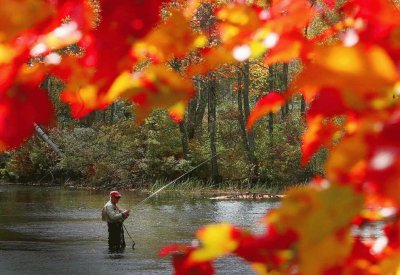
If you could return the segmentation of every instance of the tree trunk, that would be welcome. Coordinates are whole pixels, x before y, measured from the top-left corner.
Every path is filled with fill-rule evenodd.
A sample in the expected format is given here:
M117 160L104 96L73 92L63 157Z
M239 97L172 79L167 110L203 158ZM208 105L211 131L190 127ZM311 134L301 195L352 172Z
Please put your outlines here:
M274 115L271 111L269 114L268 121L268 125L269 137L270 139L272 145L273 143L273 138L274 120ZM270 65L268 69L269 71L268 78L268 82L269 88L268 86L269 91L272 91L274 88L274 79L273 77L274 73L274 69L273 65Z
M188 114L186 118L186 122L187 136L190 140L194 138L196 130L200 128L202 124L205 111L207 104L207 91L205 82L198 79L197 83L197 87L198 91L196 95L189 104L188 110Z
M246 152L247 157L249 162L251 162L250 150L249 148L246 130L245 120L243 110L243 105L242 100L243 102L242 89L242 76L240 71L238 74L238 84L237 101L239 114L238 121L243 144Z
M184 124L184 122L183 120L180 124L179 122L179 128L181 136L182 149L183 157L183 158L187 160L189 155L189 148L187 135L186 128Z
M300 111L302 116L306 115L305 114L306 104L305 100L303 96L301 96L301 102Z
M282 73L282 92L286 91L288 87L288 77L289 67L289 63L285 63L283 64ZM282 118L288 117L287 116L289 112L289 102L287 102L283 107L282 105L281 112Z
M248 120L250 113L249 93L250 87L250 66L249 61L244 62L243 73L243 107L246 121ZM254 177L258 177L258 162L255 156L255 142L253 130L249 130L248 133L248 139L250 163L251 163L249 179L252 181Z
M209 74L208 87L208 128L210 143L211 157L211 175L213 184L218 184L221 180L218 169L217 155L216 142L216 82L214 74Z
M61 154L61 152L59 148L50 138L41 128L38 124L34 123L34 127L36 132L49 146L59 157Z

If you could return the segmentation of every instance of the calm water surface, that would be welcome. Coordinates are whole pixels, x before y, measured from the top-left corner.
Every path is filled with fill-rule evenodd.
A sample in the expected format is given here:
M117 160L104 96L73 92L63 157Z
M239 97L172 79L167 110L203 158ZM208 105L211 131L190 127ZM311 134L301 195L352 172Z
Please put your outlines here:
M109 254L107 243L107 225L101 221L101 208L108 199L108 192L78 190L68 190L56 187L40 187L0 186L0 274L110 274L116 272L120 274L172 274L171 259L158 257L158 251L166 245L175 243L190 244L194 238L195 231L202 225L210 223L228 222L258 233L262 232L263 228L259 221L267 210L278 206L279 201L216 201L207 199L175 197L165 194L151 199L132 213L129 219L124 222L136 243L135 251L131 249L131 241L125 233L127 248L122 254ZM237 258L228 257L216 261L217 274L253 274L249 266ZM132 192L124 192L120 204L121 208L130 209L146 197Z

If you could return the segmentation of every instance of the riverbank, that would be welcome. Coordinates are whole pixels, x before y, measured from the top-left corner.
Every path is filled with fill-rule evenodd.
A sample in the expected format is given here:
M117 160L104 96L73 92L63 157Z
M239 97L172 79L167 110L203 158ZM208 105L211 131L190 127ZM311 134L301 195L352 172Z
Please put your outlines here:
M213 199L258 199L281 198L286 191L280 186L266 186L259 183L251 185L250 187L248 183L239 184L228 182L218 184L206 183L189 179L176 182L160 180L152 184L140 185L135 186L131 185L116 185L90 186L79 183L66 181L64 184L57 184L53 182L12 183L8 182L0 182L0 185L34 186L41 187L62 187L66 189L72 189L102 191L116 190L127 191L125 190L138 192L146 194L151 194L161 189L163 193L167 193L179 195L193 195L212 198Z

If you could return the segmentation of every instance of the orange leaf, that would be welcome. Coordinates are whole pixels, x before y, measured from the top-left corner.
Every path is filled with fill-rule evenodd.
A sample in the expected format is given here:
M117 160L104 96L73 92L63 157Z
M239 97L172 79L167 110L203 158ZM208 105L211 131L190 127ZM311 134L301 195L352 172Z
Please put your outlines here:
M139 73L131 74L125 71L116 79L108 92L104 97L104 102L111 102L118 98L124 98L132 101L135 105L137 109L136 121L139 123L145 119L154 108L165 108L170 109L172 113L178 118L182 116L184 112L184 108L194 93L194 89L190 81L181 77L178 73L162 65L151 65L143 71Z
M231 49L237 45L242 45L244 41L250 39L259 28L263 25L264 21L260 15L264 10L258 6L238 3L231 3L224 6L217 10L216 15L219 20L221 20L220 24L218 25L221 36L222 41L224 45Z
M290 34L292 35L281 36L278 41L276 45L270 49L265 58L264 63L267 65L273 64L278 62L282 62L286 63L292 60L303 56L306 53L303 53L307 44L306 39L297 34Z
M307 66L299 75L292 84L290 90L294 91L301 89L303 94L308 101L314 98L316 91L322 87L331 87L336 88L341 91L343 100L348 106L357 110L361 110L367 107L374 108L382 108L387 105L392 103L392 89L399 77L395 65L391 59L381 47L367 47L360 45L353 47L346 47L339 45L321 47L315 49L312 63Z
M152 31L143 39L133 45L131 52L134 58L139 59L149 58L154 62L159 63L164 62L172 58L182 58L192 50L197 47L203 47L207 41L204 35L195 34L190 25L190 23L182 14L177 11L173 11L171 17L165 22Z
M277 92L270 92L265 96L260 99L256 104L256 105L251 112L247 122L247 129L250 130L253 126L255 122L265 115L271 112L275 112L280 109L280 108L286 101L283 96L283 95Z
M301 162L304 166L308 162L312 155L322 146L329 146L334 135L338 132L339 128L333 121L324 122L324 118L320 116L316 116L308 119L307 124L307 129L303 135L302 140L302 157Z
M272 223L278 228L282 228L282 230L294 230L298 235L299 273L306 274L323 274L323 271L344 261L351 251L352 245L352 240L350 232L351 223L353 219L361 209L363 204L363 198L357 194L348 186L331 185L326 188L321 190L317 190L309 188L295 189L288 192L287 196L283 199L281 207L273 211L267 218ZM318 261L315 261L315 255L318 255Z

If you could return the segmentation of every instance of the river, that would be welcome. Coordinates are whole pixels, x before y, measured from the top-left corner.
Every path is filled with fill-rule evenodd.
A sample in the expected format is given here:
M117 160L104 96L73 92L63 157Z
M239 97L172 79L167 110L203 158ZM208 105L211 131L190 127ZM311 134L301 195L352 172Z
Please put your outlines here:
M0 274L172 274L171 258L159 258L158 253L163 246L176 243L189 244L193 241L196 230L203 225L211 223L228 222L260 234L264 228L259 222L267 210L277 207L279 201L217 201L204 198L173 195L165 193L151 199L134 211L124 223L136 243L135 250L131 249L132 242L125 233L127 247L123 253L109 254L107 243L107 225L101 221L101 208L108 199L108 191L71 190L59 187L33 187L6 185L0 185ZM217 274L253 274L251 268L235 256L217 260L215 265ZM147 196L125 191L119 205L125 209L131 209Z

